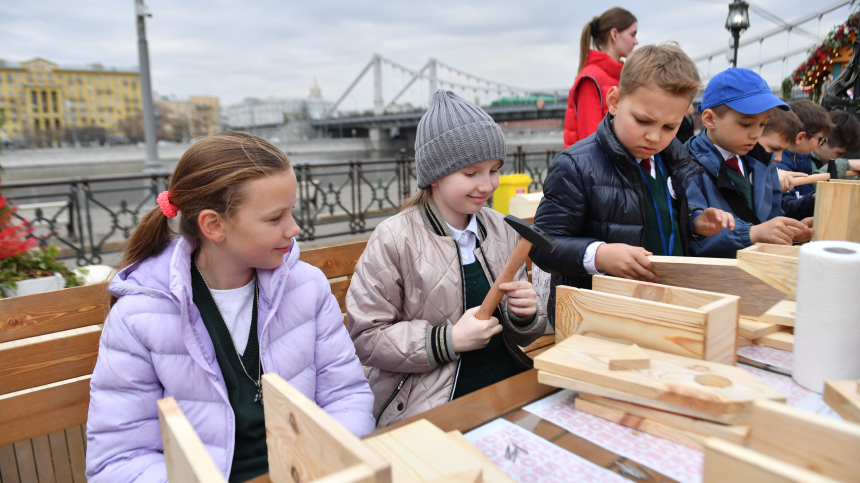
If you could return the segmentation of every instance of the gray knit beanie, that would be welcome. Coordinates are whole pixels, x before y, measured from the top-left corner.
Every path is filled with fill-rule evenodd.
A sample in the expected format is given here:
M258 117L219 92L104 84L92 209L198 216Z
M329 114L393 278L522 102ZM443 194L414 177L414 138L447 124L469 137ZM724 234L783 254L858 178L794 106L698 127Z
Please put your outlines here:
M425 188L433 182L451 173L480 162L492 159L499 159L504 163L506 155L506 145L505 138L500 128L486 112L476 105L447 90L441 89L435 92L429 108L418 123L415 148L418 188Z

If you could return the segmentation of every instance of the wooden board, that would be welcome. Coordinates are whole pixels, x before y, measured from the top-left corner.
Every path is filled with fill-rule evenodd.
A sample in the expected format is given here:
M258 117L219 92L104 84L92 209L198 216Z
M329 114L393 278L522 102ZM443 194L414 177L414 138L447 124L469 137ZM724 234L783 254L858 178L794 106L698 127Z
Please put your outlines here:
M860 242L860 225L857 221L860 217L860 181L822 182L816 183L816 189L813 227L815 231L812 238L813 241L822 240L838 240Z
M777 324L783 326L793 327L795 324L796 310L797 312L796 301L792 300L784 300L779 302L769 309L763 314L761 316L753 317L753 319L763 322Z
M608 370L608 360L623 348L622 344L574 335L535 358L535 368L644 397L715 414L745 413L752 410L752 402L757 399L785 400L784 396L741 368L669 354L653 350L644 350L651 358L651 368L646 370L612 371Z
M366 246L367 241L353 243L329 247L305 250L300 253L300 260L321 269L327 278L334 278L352 275L359 259Z
M391 465L377 454L322 409L275 373L263 375L264 405L270 477L274 483L294 481L311 481L357 465L363 465L370 469L375 483L391 483Z
M839 483L835 479L827 477L751 450L716 438L711 438L706 441L704 467L703 483L749 482L753 483Z
M459 431L455 430L445 433L458 448L465 452L469 453L474 458L482 462L482 467L484 479L490 481L507 481L508 477L496 466Z
M619 342L638 344L642 347L674 354L732 364L736 362L737 297L722 297L716 294L706 297L696 293L684 298L683 289L656 286L642 282L613 282L613 286L628 288L623 293L632 293L633 296L562 286L556 288L556 343L576 334ZM683 300L684 304L671 304L650 300L650 298ZM610 288L602 278L595 276L599 288ZM644 300L636 295L649 297ZM639 289L630 286L638 284Z
M750 339L756 339L775 332L782 330L782 326L775 324L760 321L741 317L739 320L739 325L738 336Z
M184 415L173 397L157 400L157 406L168 480L172 483L215 483L227 481L207 452L202 442L190 423Z
M103 323L107 316L110 306L106 283L84 286L37 294L0 299L0 343L48 334Z
M739 312L742 317L759 317L780 301L791 298L783 292L739 267L737 260L731 259L683 257L650 256L653 273L658 276L660 284L682 287L733 295L741 297Z
M840 481L860 481L860 425L842 422L783 404L767 401L757 401L753 414L753 429L750 436L750 449Z
M793 352L794 336L791 332L785 331L778 331L753 340L754 343L760 345Z
M635 344L633 344L620 352L609 360L609 370L637 370L650 368L650 357Z
M799 247L765 244L759 243L737 252L738 267L782 292L792 299L796 299Z
M632 418L639 418L657 422L704 437L716 437L737 444L746 445L750 431L750 425L729 425L712 422L657 409L585 393L580 393L576 400L581 399L620 411Z
M86 377L79 380L60 383L56 385L14 397L0 396L0 429L0 447L54 432L61 428L68 428L86 423L89 401L90 379Z
M826 381L823 396L824 401L835 411L847 420L860 423L860 391L860 382L853 380L847 381Z
M385 433L363 440L367 445L391 463L394 483L417 483L437 479L442 480L450 475L466 472L480 471L488 465L493 466L486 458L478 458L470 451L464 450L440 429L426 420L422 419L413 423ZM483 478L485 482L513 482L510 478L500 472L484 471Z

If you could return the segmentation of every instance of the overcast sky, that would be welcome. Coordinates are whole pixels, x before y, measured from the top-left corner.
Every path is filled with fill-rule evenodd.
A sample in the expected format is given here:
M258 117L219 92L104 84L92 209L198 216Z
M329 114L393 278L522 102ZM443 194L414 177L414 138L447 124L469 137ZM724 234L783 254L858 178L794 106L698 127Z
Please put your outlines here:
M315 77L325 98L336 100L376 52L416 70L431 57L478 76L513 85L537 89L568 89L576 75L581 27L614 3L589 1L438 0L434 2L379 0L372 1L200 0L146 0L152 15L147 24L154 89L159 93L184 97L195 94L219 96L223 106L250 96L305 97ZM3 0L0 4L0 58L17 62L39 56L61 64L101 63L112 66L135 66L138 62L133 0ZM651 0L647 2L620 0L613 4L629 9L639 20L639 39L642 44L676 40L692 58L727 46L730 35L724 28L729 0ZM813 43L812 39L796 34L781 34L740 51L741 67ZM756 5L790 21L830 4L796 0L753 0ZM804 26L807 31L821 36L848 17L848 5ZM762 68L762 75L775 86L806 57L798 54L784 66L781 61ZM346 109L370 107L372 82L369 76L344 103ZM409 76L386 69L384 75L386 103L407 80ZM751 11L751 27L741 39L756 37L776 25ZM428 97L426 82L413 88L404 99L418 104ZM729 65L722 54L712 59L711 76ZM708 76L708 61L698 63L703 76ZM451 80L458 78L439 72Z

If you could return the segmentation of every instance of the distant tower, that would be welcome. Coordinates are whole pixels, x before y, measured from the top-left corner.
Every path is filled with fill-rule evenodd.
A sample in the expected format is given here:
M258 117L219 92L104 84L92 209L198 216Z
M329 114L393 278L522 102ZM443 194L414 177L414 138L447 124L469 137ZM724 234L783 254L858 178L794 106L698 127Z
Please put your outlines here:
M310 98L314 98L318 99L322 98L321 89L318 84L316 79L314 76L313 84L311 88L310 89Z

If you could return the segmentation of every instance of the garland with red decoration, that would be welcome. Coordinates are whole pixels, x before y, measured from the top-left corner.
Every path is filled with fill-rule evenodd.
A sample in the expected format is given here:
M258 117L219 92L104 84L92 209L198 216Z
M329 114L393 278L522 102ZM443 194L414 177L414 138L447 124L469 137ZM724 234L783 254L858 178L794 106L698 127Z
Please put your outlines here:
M833 58L837 56L838 52L851 44L857 35L858 11L851 15L847 21L830 31L822 44L811 50L808 58L790 76L792 84L797 85L809 92L817 93L820 89L820 82L831 68Z

